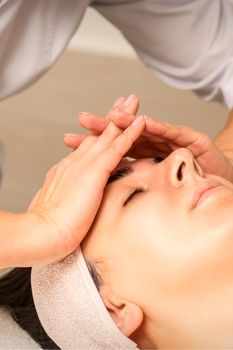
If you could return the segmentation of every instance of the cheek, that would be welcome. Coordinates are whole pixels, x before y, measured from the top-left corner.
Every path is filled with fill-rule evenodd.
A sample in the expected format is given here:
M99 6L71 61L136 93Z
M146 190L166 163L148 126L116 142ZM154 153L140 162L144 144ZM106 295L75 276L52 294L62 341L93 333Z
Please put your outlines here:
M173 220L174 218L170 215L169 220L165 209L162 210L154 205L144 204L143 208L135 205L130 208L116 227L117 241L113 249L113 256L116 250L116 246L118 246L122 259L120 260L124 262L124 272L132 277L135 271L135 277L140 285L151 285L152 280L158 283L158 281L164 282L169 274L175 260L177 264L177 257L174 257L173 244L173 227L174 229ZM120 270L123 271L123 265ZM129 269L126 268L127 265Z
M233 282L233 264L231 263L233 254L225 254L228 240L223 239L221 225L215 226L209 225L202 216L201 218L193 217L187 214L181 214L174 209L173 212L163 209L147 204L143 209L136 206L132 207L132 214L129 210L116 231L119 235L120 253L124 261L127 262L124 268L129 264L129 270L125 269L126 273L132 275L132 271L137 271L137 280L140 276L141 282L148 285L155 291L160 290L161 294L172 293L177 294L184 293L194 293L208 291L210 287L214 288L218 288L218 280L217 276L222 279L224 284L228 284L230 277Z

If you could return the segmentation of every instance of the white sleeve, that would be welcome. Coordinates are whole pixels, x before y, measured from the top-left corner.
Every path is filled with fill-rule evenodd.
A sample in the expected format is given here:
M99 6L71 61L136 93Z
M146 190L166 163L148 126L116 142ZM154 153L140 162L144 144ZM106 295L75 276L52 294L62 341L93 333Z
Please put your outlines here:
M169 84L179 88L192 90L206 100L214 99L219 100L223 99L228 108L233 108L233 15L230 1L226 0L132 0L130 1L107 1L96 1L93 6L104 16L116 26L117 26L126 38L133 46L141 60L162 80Z
M49 69L64 50L73 34L76 30L82 18L89 3L89 0L13 0L0 0L0 100L5 98L25 88L33 83Z

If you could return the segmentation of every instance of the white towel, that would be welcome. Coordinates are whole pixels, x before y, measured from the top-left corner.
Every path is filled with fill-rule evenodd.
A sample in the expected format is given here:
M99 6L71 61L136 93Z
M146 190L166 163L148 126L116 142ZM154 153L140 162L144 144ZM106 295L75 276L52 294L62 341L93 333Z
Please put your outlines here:
M116 325L110 316L97 290L91 277L80 248L60 262L43 267L32 269L32 288L34 300L38 315L45 330L49 336L61 349L96 350L130 350L137 349L137 345L132 341L120 332Z

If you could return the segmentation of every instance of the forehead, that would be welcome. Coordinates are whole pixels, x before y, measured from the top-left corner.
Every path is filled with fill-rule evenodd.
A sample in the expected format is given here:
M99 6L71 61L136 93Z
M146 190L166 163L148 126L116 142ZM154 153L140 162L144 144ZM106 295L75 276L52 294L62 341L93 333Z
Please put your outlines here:
M127 157L126 157L122 159L121 160L117 166L114 170L114 171L120 168L128 165L133 165L136 161L137 163L137 160L133 158Z
M130 166L135 167L133 168L137 168L137 165L141 165L139 164L142 163L147 160L151 160L152 158L150 157L146 158L134 159L136 158L126 157L122 159L114 170L113 172L114 172L119 169L123 167Z

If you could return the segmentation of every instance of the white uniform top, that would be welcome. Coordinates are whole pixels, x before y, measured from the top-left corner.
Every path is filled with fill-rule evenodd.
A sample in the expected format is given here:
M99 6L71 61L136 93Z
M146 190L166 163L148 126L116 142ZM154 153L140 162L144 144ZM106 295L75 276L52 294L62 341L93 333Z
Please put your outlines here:
M132 45L141 59L156 75L169 84L180 88L193 90L205 99L223 99L229 109L233 107L233 15L230 2L226 0L102 0L96 1L82 0L0 0L0 100L28 86L49 69L65 48L78 27L87 7L92 6L116 26L117 26Z

